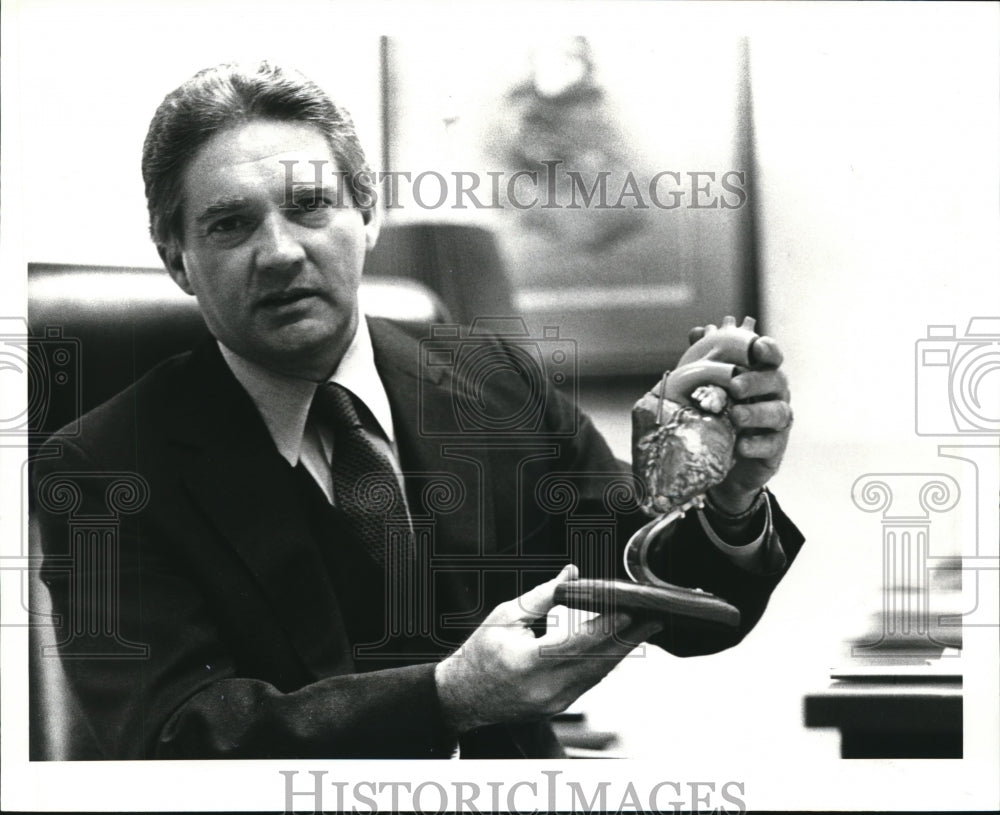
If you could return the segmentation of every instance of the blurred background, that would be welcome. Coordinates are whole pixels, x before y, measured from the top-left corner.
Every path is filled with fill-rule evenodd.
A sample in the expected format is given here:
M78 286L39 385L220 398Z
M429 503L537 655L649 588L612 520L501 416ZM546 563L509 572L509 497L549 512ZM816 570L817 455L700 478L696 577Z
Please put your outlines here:
M456 320L503 313L521 316L535 338L551 327L576 344L579 397L620 456L628 457L630 406L676 358L691 326L752 313L784 349L797 418L790 448L773 490L809 541L760 626L738 650L686 663L652 650L629 661L579 703L593 727L617 733L613 754L696 767L694 757L762 780L754 809L790 799L804 805L821 782L824 807L853 807L860 788L896 802L925 789L913 762L855 788L850 779L871 769L840 760L837 730L803 727L803 698L828 688L831 669L862 664L850 646L879 638L886 584L883 537L889 512L867 511L854 484L868 474L945 474L958 487L952 507L924 512L928 563L947 566L933 582L933 614L978 615L963 639L952 624L944 657L965 677L965 759L945 764L961 785L996 784L996 579L998 428L997 320L969 331L970 319L1000 316L999 15L995 4L803 5L573 4L483 6L475 12L430 3L420 12L393 3L362 7L329 2L145 4L35 0L5 9L19 36L5 41L4 136L5 193L4 280L17 305L25 262L150 268L160 263L148 239L139 158L147 124L162 96L199 68L230 59L266 57L296 65L353 112L373 169L424 176L421 200L402 182L397 206L381 208L387 233L369 274L400 273L414 253L445 254L447 274L422 281L438 291ZM573 190L561 170L578 170L589 186L606 169L609 205L618 203L632 171L648 204L648 179L665 170L659 198L682 194L678 208L638 207L634 195L621 198L624 208L512 207L505 181L518 170L536 171L564 202ZM923 353L930 333L943 348L991 352L971 386L978 418L964 425L954 415L955 363L935 368ZM439 206L437 178L468 171L483 179L478 199L490 202L489 171L505 173L496 207L456 209L454 186ZM450 229L475 237L475 250L455 244ZM953 572L963 557L987 570Z

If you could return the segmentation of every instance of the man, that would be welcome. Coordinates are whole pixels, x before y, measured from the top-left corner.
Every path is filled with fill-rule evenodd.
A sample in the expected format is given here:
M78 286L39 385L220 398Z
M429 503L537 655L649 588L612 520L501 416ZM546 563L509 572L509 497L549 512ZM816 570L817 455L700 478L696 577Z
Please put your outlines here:
M164 99L151 124L142 156L151 231L169 275L197 302L215 341L157 367L132 387L83 417L80 436L42 460L34 473L43 549L51 562L66 554L69 532L57 491L75 478L77 515L105 511L98 474L138 473L149 501L121 523L117 553L108 562L80 559L71 570L48 569L46 579L56 612L71 616L85 586L111 579L118 591L115 638L149 648L146 659L64 659L65 673L107 758L398 757L560 756L547 719L600 680L636 644L649 638L679 654L710 653L738 642L760 617L769 595L797 552L802 538L762 489L781 461L791 416L778 346L762 339L762 367L734 379L733 393L746 401L737 465L712 495L716 511L706 521L685 520L664 577L722 595L740 608L744 622L734 635L704 635L619 613L590 620L565 633L539 631L559 584L578 575L574 564L550 575L569 556L567 514L542 493L554 477L571 480L579 514L614 512L618 545L643 521L634 502L608 502L602 496L623 471L589 421L553 392L542 393L539 423L493 445L453 421L455 402L470 386L462 370L422 367L417 342L387 323L363 318L356 297L364 257L377 238L377 220L354 180L366 164L351 121L316 85L295 73L264 63L254 67L224 66L201 72ZM488 376L477 397L504 416L538 395L523 376ZM484 339L496 359L514 361L511 348ZM421 432L423 414L441 419L433 437ZM452 489L452 501L433 490Z

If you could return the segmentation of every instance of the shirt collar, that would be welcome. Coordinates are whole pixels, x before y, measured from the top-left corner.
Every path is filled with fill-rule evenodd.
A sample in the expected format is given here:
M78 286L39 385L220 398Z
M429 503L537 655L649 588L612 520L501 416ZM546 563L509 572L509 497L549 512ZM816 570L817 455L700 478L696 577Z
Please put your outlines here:
M283 375L250 361L218 342L220 352L232 372L256 405L280 454L293 466L299 463L309 410L318 384L314 381ZM391 444L395 443L390 403L374 363L374 355L367 321L362 313L355 334L335 372L327 381L335 382L349 390L369 409L377 421L380 429Z

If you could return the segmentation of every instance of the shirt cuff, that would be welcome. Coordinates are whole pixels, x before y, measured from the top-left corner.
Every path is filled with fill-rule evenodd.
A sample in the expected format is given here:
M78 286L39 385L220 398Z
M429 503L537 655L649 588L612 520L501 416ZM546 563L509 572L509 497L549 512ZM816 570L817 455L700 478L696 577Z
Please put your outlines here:
M764 522L761 533L750 542L738 545L727 543L712 526L701 506L696 511L697 517L704 533L711 543L736 566L748 572L760 574L773 572L783 567L787 560L779 539L774 529L771 503L769 494L765 490L764 511Z

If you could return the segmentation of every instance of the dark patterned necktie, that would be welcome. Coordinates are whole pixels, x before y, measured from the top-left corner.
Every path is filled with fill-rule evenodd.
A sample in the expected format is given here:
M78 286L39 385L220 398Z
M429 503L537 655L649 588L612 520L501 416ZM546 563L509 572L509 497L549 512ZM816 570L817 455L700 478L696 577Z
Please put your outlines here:
M404 560L412 556L409 523L398 479L390 461L364 432L352 397L348 391L333 382L318 387L314 397L312 409L316 417L334 432L334 444L331 468L335 504L346 518L353 536L376 563L389 569L390 574L397 573Z

